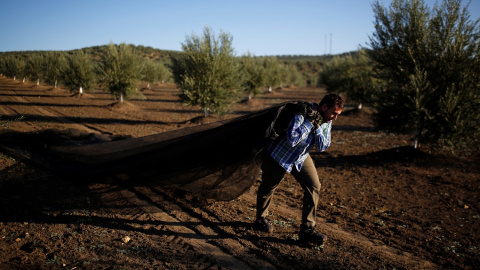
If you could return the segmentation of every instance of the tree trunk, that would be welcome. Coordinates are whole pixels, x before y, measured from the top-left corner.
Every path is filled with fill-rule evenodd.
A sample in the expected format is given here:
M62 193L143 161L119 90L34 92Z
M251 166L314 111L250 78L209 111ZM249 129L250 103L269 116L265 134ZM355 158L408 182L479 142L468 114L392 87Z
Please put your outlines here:
M57 88L57 80L55 80L55 84L54 88Z
M145 88L150 89L150 84L151 83L147 82L147 87Z
M122 105L124 103L124 99L123 94L124 93L120 94L120 101Z
M420 133L418 129L417 129L415 133L414 142L414 149L418 149L420 144L419 141L419 135Z
M16 76L13 77L14 81L16 80Z
M80 85L79 92L81 96L83 93L82 85L81 87Z

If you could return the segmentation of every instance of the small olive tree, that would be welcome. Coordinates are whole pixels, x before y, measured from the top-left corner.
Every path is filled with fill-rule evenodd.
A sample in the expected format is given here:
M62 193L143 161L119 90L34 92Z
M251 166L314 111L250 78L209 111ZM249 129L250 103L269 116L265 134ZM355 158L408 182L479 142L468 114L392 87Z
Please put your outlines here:
M378 126L391 131L415 133L415 147L420 143L447 145L451 148L468 148L479 145L480 99L479 87L480 83L480 67L478 58L480 54L480 35L479 20L471 21L467 6L462 8L461 0L444 0L431 9L426 6L423 0L393 0L389 8L384 7L378 0L373 5L375 16L375 32L370 38L370 55L375 62L377 75L386 81L386 86L377 93L376 108L378 112L375 118Z
M304 87L306 83L300 71L299 71L295 65L292 65L284 64L280 66L280 69L284 69L284 71L288 75L283 78L287 79L281 82L286 83L288 87L295 86Z
M170 81L171 79L171 73L170 71L163 63L159 62L155 62L151 60L147 59L143 61L142 73L141 76L143 81L147 82L147 89L150 89L151 84L154 84L158 82L162 82Z
M242 82L242 89L248 93L248 99L251 99L260 93L260 89L264 84L265 79L264 72L264 68L261 61L254 57L249 53L239 58L240 64L240 71Z
M22 77L24 76L25 66L25 61L22 59L14 55L4 55L2 58L2 73L6 76L14 79L15 81L17 77Z
M182 92L181 97L186 104L195 105L200 105L206 116L210 113L223 113L227 111L232 103L236 101L239 95L239 86L240 80L238 74L238 66L232 45L232 38L229 34L220 32L217 38L212 33L209 27L204 27L203 36L192 35L186 37L186 41L182 45L182 53L173 56L172 61L171 68L174 80Z
M139 58L132 47L123 43L118 46L110 42L106 53L102 56L99 70L102 77L101 80L103 86L123 104L124 100L138 94L138 83L141 73L141 63Z
M285 69L280 68L280 65L276 57L264 57L263 60L264 76L264 80L269 92L272 92L272 88L276 86L281 84L281 82L285 80L288 75Z
M30 54L26 63L25 70L25 74L30 80L31 81L36 81L36 85L38 86L39 84L41 79L43 79L45 68L45 59L43 55L39 53L34 53L36 54Z
M44 78L45 82L49 84L54 85L54 88L57 88L58 83L61 78L62 72L65 68L66 62L65 53L59 52L53 52L51 51L46 53L45 59L45 63Z
M142 73L142 80L148 83L146 89L150 89L151 85L157 83L159 80L159 73L158 66L155 62L151 61L153 60L145 59L142 64L143 64Z
M87 91L93 88L95 81L95 66L91 56L86 54L82 51L76 51L68 57L66 63L65 68L62 73L63 81L64 85L68 87L72 92L78 90L79 94L83 94L83 91Z
M173 80L171 71L165 64L161 62L157 62L156 64L157 66L158 78L159 82L163 83L168 82L172 82L172 80Z
M344 56L336 56L326 63L322 71L319 75L320 79L319 82L326 87L329 92L334 92L345 93L347 97L357 102L357 108L362 110L363 104L372 104L374 91L381 86L381 81L375 78L373 70L373 63L369 58L365 50L360 50L352 54Z

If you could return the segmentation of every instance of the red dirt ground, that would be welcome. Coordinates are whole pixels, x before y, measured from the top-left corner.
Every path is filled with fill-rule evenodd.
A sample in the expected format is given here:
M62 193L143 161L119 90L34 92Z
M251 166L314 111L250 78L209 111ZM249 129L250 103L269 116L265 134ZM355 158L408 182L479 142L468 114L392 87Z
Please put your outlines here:
M312 152L322 183L322 190L317 229L330 237L325 246L303 246L297 242L302 192L298 183L290 176L286 177L277 191L270 218L276 228L272 235L254 231L251 226L255 213L255 198L258 182L246 193L235 200L224 202L203 199L168 186L156 187L144 186L132 188L113 181L83 184L63 178L0 153L0 269L342 269L480 269L480 178L479 158L460 158L446 155L436 156L411 148L411 137L378 132L374 130L369 111L356 112L347 108L334 124L332 145L325 153ZM198 124L197 118L203 114L200 109L183 105L178 98L179 91L172 85L158 85L143 92L146 99L132 100L125 106L118 106L109 94L96 90L79 98L64 90L16 81L0 76L0 132L7 130L28 131L73 128L91 132L138 137ZM319 101L326 92L317 88L285 88L261 95L253 102L234 105L233 113L224 117L233 117L289 100ZM212 117L206 121L218 121L221 117Z

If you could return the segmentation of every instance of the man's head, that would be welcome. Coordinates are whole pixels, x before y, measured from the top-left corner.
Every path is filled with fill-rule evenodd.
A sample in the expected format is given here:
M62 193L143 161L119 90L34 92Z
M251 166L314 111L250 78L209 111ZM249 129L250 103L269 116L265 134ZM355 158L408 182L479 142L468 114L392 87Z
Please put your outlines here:
M317 108L317 109L320 113L322 115L323 119L325 122L329 122L337 119L338 115L340 115L343 110L344 105L344 101L343 100L339 95L333 94L329 94L325 96L324 96Z

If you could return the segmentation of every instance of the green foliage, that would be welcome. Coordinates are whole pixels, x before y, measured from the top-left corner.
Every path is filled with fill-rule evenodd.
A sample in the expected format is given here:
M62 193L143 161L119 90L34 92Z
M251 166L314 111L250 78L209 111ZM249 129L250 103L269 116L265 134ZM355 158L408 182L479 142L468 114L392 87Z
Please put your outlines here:
M4 120L3 122L0 115L0 127L6 128L9 129L11 124L17 122L23 121L25 118L26 117L22 115L12 120Z
M224 113L228 111L230 105L237 100L239 94L238 90L240 82L238 74L238 66L234 54L232 43L232 38L229 34L221 32L216 38L211 32L210 28L205 27L201 37L193 34L186 37L186 41L182 45L183 53L175 55L172 59L172 63L171 67L174 80L182 92L181 98L188 104L193 105L200 105L207 116L209 112L216 113Z
M376 63L377 74L387 82L386 87L377 93L377 109L376 122L379 127L392 131L415 133L417 141L429 144L443 143L453 149L457 148L478 146L480 114L480 99L478 90L480 85L479 44L480 35L479 28L479 20L471 21L467 7L461 8L461 0L446 0L430 9L421 0L394 0L388 10L378 1L373 5L376 31L370 39L370 55Z
M265 83L268 88L269 91L271 91L273 87L280 85L282 78L286 78L287 74L285 73L282 74L282 71L286 71L280 69L280 65L276 57L264 57L263 60Z
M48 51L46 54L45 61L44 79L46 83L53 85L57 85L62 76L62 72L65 68L66 64L66 60L65 53Z
M25 65L25 61L21 58L16 55L10 54L7 55L3 54L1 60L1 66L0 64L1 72L6 76L12 78L16 78L23 77L24 75Z
M243 56L239 59L240 65L240 72L242 80L242 89L249 94L249 98L254 97L260 93L260 89L264 84L265 77L264 76L265 71L261 61L249 54Z
M283 69L286 75L285 77L284 75L281 81L287 85L288 86L295 86L304 87L306 81L303 77L302 73L298 71L297 67L294 65L281 65L280 67L279 65L280 73L281 75Z
M271 87L295 85L302 86L306 84L311 85L315 85L318 77L318 73L321 69L324 61L327 61L333 56L329 55L320 56L298 55L289 55L285 56L265 57L255 57L258 59L265 59L269 58L276 63L275 68L272 72L270 79L274 82ZM66 59L69 55L80 52L90 55L94 62L99 60L107 53L109 45L102 45L100 46L95 46L63 52L57 51L32 51L8 52L0 53L0 71L5 75L4 61L2 59L7 56L13 56L20 60L23 65L20 72L10 76L18 78L23 77L25 63L28 58L33 55L39 55L47 57L44 78L48 84L55 84L55 70L54 65L47 66L53 60L48 58L52 53L59 56L59 70L66 69L61 65L63 57ZM185 52L177 51L155 49L151 47L139 45L138 46L128 45L134 49L141 59L149 60L158 65L155 68L159 77L154 81L165 82L173 82L173 78L170 70L167 66L171 66L171 58L180 57ZM141 79L148 81L145 77L147 70L141 75ZM287 72L293 72L289 75ZM265 83L267 87L270 84Z
M306 66L306 62L302 62L302 65L298 66L298 64L301 62L295 61L288 63L281 62L275 57L264 57L263 60L265 83L269 90L272 91L272 88L277 87L300 86L305 86L306 80L299 69Z
M173 82L172 74L170 70L164 63L160 62L156 62L157 67L158 77L159 82L163 83L168 82Z
M26 76L32 81L37 81L37 83L43 78L45 67L45 63L44 56L41 54L31 54L33 55L29 55L25 68L25 76Z
M175 51L155 49L151 47L147 46L139 45L137 46L130 44L127 45L132 48L140 58L144 59L148 59L156 62L160 62L166 64L170 63L170 57L179 53L180 52ZM79 50L83 50L86 54L90 54L95 59L101 59L102 56L105 55L108 50L109 45L103 45L97 46L87 47Z
M314 86L318 85L319 79L319 73L322 69L323 67L323 63L318 61L312 61L300 60L302 61L297 61L296 66L298 71L302 74L303 80L307 85L311 85Z
M67 59L66 63L65 68L62 72L62 76L64 85L68 87L72 92L81 88L83 91L87 91L93 88L95 81L94 64L90 55L85 54L83 51L77 51L70 55Z
M342 57L336 56L331 60L325 64L323 69L319 76L319 83L325 86L329 92L345 93L350 99L355 100L361 109L362 104L371 104L373 100L374 89L378 89L380 86L380 81L374 77L373 68L373 64L367 55L365 50L360 50L354 54L350 54Z
M122 102L127 99L139 93L138 92L137 84L142 72L139 58L138 57L133 48L125 44L120 44L117 49L116 45L111 43L108 48L107 52L101 57L100 74L102 74L102 79L101 81L103 86Z
M149 85L152 84L159 82L163 82L170 81L172 76L170 71L163 63L159 62L155 62L152 60L145 59L142 63L142 72L141 76L142 80L148 82Z
M143 61L142 76L142 80L146 81L148 84L147 88L150 88L150 84L158 83L159 79L158 66L151 60L145 60Z

